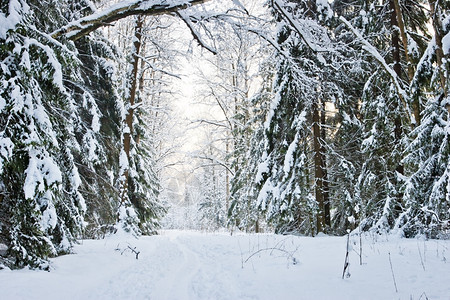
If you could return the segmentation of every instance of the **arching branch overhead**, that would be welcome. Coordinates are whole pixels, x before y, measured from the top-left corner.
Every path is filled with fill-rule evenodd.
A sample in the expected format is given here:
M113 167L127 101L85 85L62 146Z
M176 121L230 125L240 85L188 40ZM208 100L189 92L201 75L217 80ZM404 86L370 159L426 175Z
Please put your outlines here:
M65 35L72 40L76 40L101 27L110 25L113 22L132 15L155 15L168 14L198 4L204 3L211 0L173 0L169 1L139 0L129 0L127 1L123 1L108 8L95 13L91 15L69 23L58 30L55 31L50 35L55 38Z

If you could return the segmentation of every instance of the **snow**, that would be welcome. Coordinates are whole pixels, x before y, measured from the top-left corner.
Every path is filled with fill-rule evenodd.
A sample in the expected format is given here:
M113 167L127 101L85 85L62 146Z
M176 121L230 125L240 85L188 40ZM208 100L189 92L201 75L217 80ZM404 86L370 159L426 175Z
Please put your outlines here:
M255 183L260 183L263 179L263 174L267 174L269 171L269 157L267 157L267 153L265 152L263 155L262 159L261 157L262 162L258 165L258 168L257 173L255 177Z
M22 110L24 106L24 102L21 90L19 85L15 85L14 83L14 86L11 92L10 97L11 100L14 104L12 111L15 112Z
M47 208L42 212L42 216L40 222L41 228L44 230L51 229L49 228L53 229L55 228L57 224L57 220L58 216L57 215L56 210L51 200L52 196L51 192L47 191L44 196L45 201L47 204Z
M98 159L97 153L98 147L98 143L94 136L93 137L92 132L88 131L83 138L83 141L86 146L87 150L87 159L92 162Z
M316 22L310 19L294 19L292 15L285 9L283 3L278 0L274 0L273 4L274 3L282 14L286 17L295 30L301 37L311 50L315 52L327 52L332 50L330 47L331 41L327 34L326 30Z
M129 168L129 163L128 158L126 153L122 148L119 158L119 164L121 172L121 173Z
M258 206L261 207L262 210L265 210L267 207L267 199L271 192L272 193L276 193L277 191L275 190L270 178L267 180L266 180L263 186L259 192L259 194L257 200Z
M419 48L415 40L409 35L407 36L408 40L408 52L414 56L417 57L420 55Z
M138 240L124 234L100 240L86 240L74 247L75 254L51 259L51 272L26 270L11 271L6 269L0 271L0 288L5 299L162 299L348 299L447 299L450 294L450 266L447 262L450 241L439 240L403 239L387 236L368 235L362 237L363 264L359 266L359 236L350 237L349 276L342 279L343 266L346 252L347 237L331 237L323 235L313 238L309 237L279 236L270 234L236 235L221 233L206 233L182 231L164 231L160 236L142 237ZM399 291L395 291L393 276ZM133 251L139 252L138 259Z
M298 141L298 134L296 134L295 138L289 146L285 156L283 169L284 171L284 177L286 178L288 175L292 167L294 160L294 153L297 147Z
M332 18L333 16L333 11L331 8L329 2L328 4L328 0L316 0L317 11L325 13L326 20L328 20ZM322 18L322 16L319 16L319 18Z
M100 130L101 125L100 120L101 114L93 96L90 93L86 92L83 95L83 100L82 104L84 108L88 110L92 117L91 128L94 133L98 133Z
M264 124L264 128L267 129L269 128L273 118L275 114L275 112L281 100L281 96L279 90L274 96L270 104L270 108L268 113L267 114L267 118ZM285 76L280 86L281 87L285 86L287 80L287 76Z
M450 32L446 32L448 33L442 38L443 49L444 55L448 55L450 52ZM450 23L450 14L445 17L445 18L442 22L442 26L444 30Z
M36 190L42 192L48 187L58 183L62 183L62 175L60 170L52 158L46 153L41 153L37 150L33 149L29 151L29 164L25 172L26 177L23 189L24 191L25 198L30 199L34 198ZM45 157L42 158L43 154Z
M52 67L54 72L53 75L53 83L59 88L61 92L65 92L65 88L63 84L63 78L62 69L61 65L56 56L53 50L53 49L46 45L45 45L34 39L26 39L25 42L25 48L27 48L32 45L33 45L40 48L46 53L48 62Z
M30 71L31 67L30 59L28 51L25 50L22 55L22 59L20 65L24 66L28 71L29 69Z
M95 108L94 107L91 111L92 116L92 126L91 124L92 130L96 133L98 133L100 130L101 125L100 121L100 117Z
M14 149L14 145L10 138L8 137L4 137L0 135L0 172L3 170L4 160L8 160L12 155L13 149Z
M429 68L431 66L431 62L432 56L433 56L435 51L436 45L435 37L433 36L431 40L429 42L426 49L423 54L417 66L417 69L414 76L413 81L414 82L418 81L419 79L419 75L425 68Z
M448 55L450 52L450 32L446 34L442 39L443 49L444 55Z
M360 14L361 18L362 16L362 21L363 25L367 25L369 22L369 20L367 16L367 12L363 9L362 9L359 14Z
M0 12L0 39L6 40L6 33L10 30L15 29L16 25L21 22L23 13L28 13L29 9L28 5L22 1L14 0L10 0L8 10L9 14L7 16L2 12Z

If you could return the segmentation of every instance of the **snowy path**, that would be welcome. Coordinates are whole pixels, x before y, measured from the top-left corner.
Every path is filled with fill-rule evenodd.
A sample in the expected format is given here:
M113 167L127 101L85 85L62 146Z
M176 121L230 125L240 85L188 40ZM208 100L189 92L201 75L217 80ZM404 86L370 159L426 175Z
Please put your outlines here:
M363 239L363 266L359 265L357 238L351 239L356 249L350 253L350 278L341 279L346 243L346 237L318 237L314 238L270 235L249 235L207 234L195 232L167 231L158 236L144 237L139 240L115 236L101 241L85 241L75 248L76 255L68 255L53 259L51 272L23 270L16 271L0 270L0 300L19 299L146 299L165 300L204 299L356 299L439 299L450 300L450 241L445 241L367 237ZM130 250L120 253L130 245L140 251L138 261ZM389 260L390 253L398 291L395 292Z
M196 274L198 273L199 260L196 254L190 250L186 246L179 242L177 238L174 242L172 238L168 249L175 249L179 255L168 257L172 264L175 262L175 268L171 268L168 272L168 278L160 281L158 285L166 285L166 289L157 290L154 294L153 298L158 299L182 299L188 297L193 297L192 283Z

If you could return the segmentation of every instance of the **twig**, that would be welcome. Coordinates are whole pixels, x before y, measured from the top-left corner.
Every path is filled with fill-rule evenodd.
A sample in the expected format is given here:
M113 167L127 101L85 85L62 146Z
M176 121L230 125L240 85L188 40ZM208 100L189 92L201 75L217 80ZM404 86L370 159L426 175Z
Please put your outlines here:
M115 250L117 251L121 251L121 255L123 255L124 252L128 250L129 250L133 253L134 253L136 258L137 260L140 253L140 251L137 251L135 246L133 249L129 244L126 249L125 247L122 251L119 247L120 244L118 244Z
M289 258L292 258L293 262L293 264L297 264L297 260L293 256L293 254L286 250L278 248L273 247L269 247L269 248L260 249L250 255L244 262L245 263L247 263L250 259L251 258L257 254L264 251L269 251L273 252L275 250L279 250L277 251L283 252L287 254Z
M424 262L420 249L419 244L417 241L417 246L420 258L421 264L423 268L424 271L426 271L425 264L424 266Z
M343 271L342 275L342 279L344 279L346 271L347 271L349 264L349 244L350 232L348 232L347 239L346 255L345 258ZM348 274L350 274L349 272Z
M363 252L362 244L362 240L361 227L359 227L359 238L360 250L359 254L360 258L360 265L364 264L363 263L362 258L362 250Z
M240 250L241 258L241 267L243 270L244 266L243 252L242 250L239 239L238 240L238 245Z
M128 249L130 249L134 254L135 252L136 258L137 260L140 253L140 251L136 251L136 247L132 248L129 246L128 245Z
M396 292L397 294L398 292L397 286L394 273L391 259L390 252L388 254L389 256L389 260L391 271L394 284Z

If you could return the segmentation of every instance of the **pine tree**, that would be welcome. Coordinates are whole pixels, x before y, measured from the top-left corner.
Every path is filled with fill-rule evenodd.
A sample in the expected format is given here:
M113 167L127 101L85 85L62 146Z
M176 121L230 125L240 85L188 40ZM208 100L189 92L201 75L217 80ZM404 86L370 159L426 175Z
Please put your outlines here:
M278 0L275 5L279 15L279 23L278 42L281 50L278 56L277 74L274 81L274 96L266 123L264 162L260 166L261 181L260 206L268 215L268 219L275 223L278 231L293 231L310 234L325 231L331 232L332 206L341 207L334 224L343 223L352 213L349 205L341 205L346 201L338 197L329 197L339 194L338 183L345 183L349 190L346 194L353 193L351 189L355 168L340 150L335 149L340 143L333 144L333 138L339 139L346 128L357 127L353 121L347 122L355 117L355 104L351 103L357 99L353 90L360 83L349 81L344 73L357 74L359 70L346 63L349 49L341 40L340 33L335 31L337 26L330 6L326 3L294 3L284 6ZM330 111L331 103L336 109Z
M131 28L134 36L125 47L131 53L125 61L118 67L131 75L123 79L122 88L123 96L126 100L125 105L127 112L124 122L124 151L126 155L122 155L128 169L123 174L123 181L121 181L122 200L121 207L126 207L124 211L128 211L124 216L127 220L125 226L127 230L131 230L138 234L154 234L159 227L159 220L165 213L165 209L158 198L161 189L157 161L162 141L158 135L164 129L164 107L168 92L165 86L170 73L170 69L175 67L173 62L174 58L173 54L166 46L171 40L162 34L172 25L167 18L153 17L155 18L136 17L132 23L122 22L120 29L124 35Z
M201 178L201 198L198 204L199 221L201 225L201 230L215 231L226 227L226 211L225 202L226 195L225 180L225 171L221 168L215 165L211 165L202 167L203 171Z
M229 224L247 232L259 232L262 228L261 223L263 219L257 205L258 192L257 185L258 178L257 177L259 160L263 154L264 144L264 127L263 125L266 111L271 95L270 85L271 80L270 73L272 68L269 62L266 67L264 79L265 84L257 94L251 99L251 106L253 107L252 116L243 126L247 132L242 135L243 139L237 144L241 147L234 155L238 156L239 160L235 159L232 166L236 171L231 182L230 205L228 212Z
M429 83L429 50L425 50L426 42L428 37L426 25L427 19L425 12L418 2L392 0L380 4L363 2L359 12L346 8L353 13L347 16L363 35L367 57L365 61L372 65L371 70L377 70L367 77L363 92L361 114L361 120L364 127L361 148L365 160L356 187L356 197L361 206L362 229L388 230L399 225L405 213L409 191L405 195L404 187L409 185L407 175L414 173L412 164L404 164L405 149L411 149L409 137L414 137L417 132L410 129L421 125L422 113L427 96L426 87ZM386 62L381 57L380 53L385 53ZM373 32L386 33L374 36Z
M94 9L90 1L61 1L53 3L10 1L9 16L22 16L1 38L5 43L1 53L3 69L1 76L8 85L2 86L1 93L5 103L1 118L4 125L5 151L2 150L1 191L3 200L0 208L1 242L9 247L6 265L20 267L27 265L46 268L47 257L69 252L73 242L84 234L95 237L100 236L115 217L111 217L116 192L109 181L109 175L117 166L115 151L118 131L116 100L111 82L113 67L106 59L114 56L112 48L98 33L74 43L65 39L58 42L45 33L58 29L69 20L79 18ZM90 223L87 229L84 216L87 210L86 218Z
M63 73L67 80L73 73L69 72L76 64L72 46L58 43L39 31L51 26L45 18L39 19L40 13L31 9L25 1L11 1L7 15L16 23L1 35L2 43L1 54L3 67L1 97L3 104L1 113L2 131L1 196L1 242L8 246L7 265L21 267L26 265L47 268L45 258L69 251L74 239L79 236L84 225L83 214L86 209L84 199L78 191L80 183L79 176L70 147L77 143L74 139L74 127L70 120L75 110L73 100L63 82Z
M397 220L395 228L400 229L408 238L417 234L424 234L430 237L435 238L446 229L446 222L450 219L449 208L450 191L449 187L450 177L450 138L448 117L448 113L444 106L440 103L439 98L429 100L426 107L422 121L420 126L416 128L412 134L416 137L407 150L408 154L404 160L405 164L409 165L409 169L416 170L407 178L404 198L404 211Z
M421 124L410 133L412 141L407 147L404 162L407 167L408 174L405 184L405 192L403 198L404 208L395 225L395 230L400 229L405 236L414 236L418 234L424 234L429 237L437 238L445 230L449 219L448 209L449 189L449 131L448 70L444 63L444 55L449 56L449 49L443 49L442 36L450 32L450 25L442 26L448 16L443 15L444 4L439 2L429 2L432 6L430 18L434 26L438 26L434 36L429 42L417 66L415 75L411 84L412 90L424 107Z

